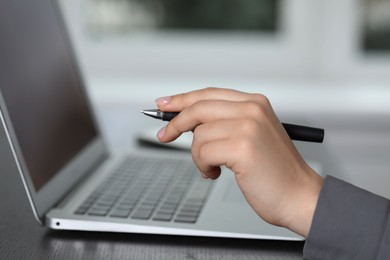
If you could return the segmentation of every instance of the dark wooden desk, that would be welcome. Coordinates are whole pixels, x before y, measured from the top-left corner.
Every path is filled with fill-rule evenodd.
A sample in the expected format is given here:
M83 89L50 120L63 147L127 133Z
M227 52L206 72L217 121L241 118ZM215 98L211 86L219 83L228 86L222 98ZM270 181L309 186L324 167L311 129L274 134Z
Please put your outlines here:
M1 170L0 175L0 259L4 260L13 259L149 259L287 259L301 259L304 242L290 242L255 240L226 239L191 237L144 235L109 233L53 231L41 226L34 220L20 177L6 170ZM99 117L103 119L103 132L110 132L113 128L120 129L123 123L123 108L119 114L112 108L109 112L99 113ZM115 139L109 139L109 145L115 145ZM130 136L129 131L122 131ZM118 136L117 132L113 136Z

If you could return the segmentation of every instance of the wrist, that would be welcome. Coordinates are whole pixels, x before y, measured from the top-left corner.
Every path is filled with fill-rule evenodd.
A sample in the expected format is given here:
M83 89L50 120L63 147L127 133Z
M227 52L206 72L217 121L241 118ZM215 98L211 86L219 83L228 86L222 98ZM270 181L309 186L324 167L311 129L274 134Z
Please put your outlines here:
M313 170L309 166L303 178L300 178L299 185L295 188L294 200L289 210L291 218L285 227L306 238L310 230L314 214L317 204L320 192L323 185L323 178L319 175Z

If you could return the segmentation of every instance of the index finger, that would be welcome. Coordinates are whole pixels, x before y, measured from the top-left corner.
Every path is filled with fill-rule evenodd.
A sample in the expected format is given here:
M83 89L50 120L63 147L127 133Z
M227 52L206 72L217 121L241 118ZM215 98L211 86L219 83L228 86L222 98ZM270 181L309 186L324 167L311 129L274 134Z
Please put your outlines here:
M214 100L237 101L254 101L263 102L267 98L260 94L252 94L246 93L231 89L215 88L205 88L203 89L197 90L185 93L175 95L167 97L162 97L157 99L156 102L159 108L163 111L172 111L176 112L181 111L186 108L194 104L199 101L204 100Z

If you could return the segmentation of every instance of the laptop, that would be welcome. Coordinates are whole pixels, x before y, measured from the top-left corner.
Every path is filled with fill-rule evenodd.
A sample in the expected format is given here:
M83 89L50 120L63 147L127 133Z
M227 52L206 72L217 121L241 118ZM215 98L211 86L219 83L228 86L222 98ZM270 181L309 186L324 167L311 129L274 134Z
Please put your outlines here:
M14 161L1 161L0 165L13 164L21 176L32 210L38 222L52 229L194 236L260 239L301 240L303 238L285 229L267 224L251 209L235 183L234 174L225 168L221 177L218 181L205 180L200 176L188 153L168 151L135 150L125 154L111 154L107 151L84 86L81 74L76 62L57 2L50 0L1 0L0 5L0 89L1 149L12 154Z

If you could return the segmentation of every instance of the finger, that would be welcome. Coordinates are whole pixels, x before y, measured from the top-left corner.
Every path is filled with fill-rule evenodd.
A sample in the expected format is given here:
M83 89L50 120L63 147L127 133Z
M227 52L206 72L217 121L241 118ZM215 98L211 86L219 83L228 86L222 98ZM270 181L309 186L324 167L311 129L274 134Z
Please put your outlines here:
M170 121L164 129L158 133L158 137L162 143L172 141L179 137L182 133L193 130L199 125L204 123L226 119L247 118L253 118L257 120L262 120L263 114L268 113L266 108L254 102L235 102L219 100L204 100L196 103L180 112L180 114Z
M193 136L193 140L191 148L191 152L193 156L194 163L200 168L197 164L196 158L199 153L199 148L204 144L208 142L224 139L227 139L231 134L232 127L236 126L232 123L238 120L218 120L220 121L215 121L199 125L199 126L195 128ZM207 174L201 171L201 175L205 178L209 178L216 179L220 174L220 167L211 167L207 172Z
M219 177L221 172L220 167L221 166L225 165L227 161L231 161L231 157L233 153L231 153L229 141L228 139L221 139L223 140L218 140L206 143L200 146L199 150L197 154L193 154L193 159L200 171L205 175L212 179L215 179Z
M221 168L218 166L214 167L209 167L211 168L207 170L209 171L203 171L199 170L202 177L206 179L210 179L214 180L218 178L220 176L221 172ZM200 169L199 166L198 169Z
M187 107L192 105L201 100L216 100L239 101L247 101L264 102L268 102L267 98L263 95L259 94L251 94L242 92L235 90L230 89L214 88L204 88L206 89L197 90L185 93L175 95L168 97L157 98L156 102L159 108L164 111L181 111Z
M191 150L197 154L200 146L205 143L217 140L226 139L231 138L239 133L240 128L245 124L245 119L228 119L226 120L222 120L214 121L202 124L196 127L193 134L193 140Z

